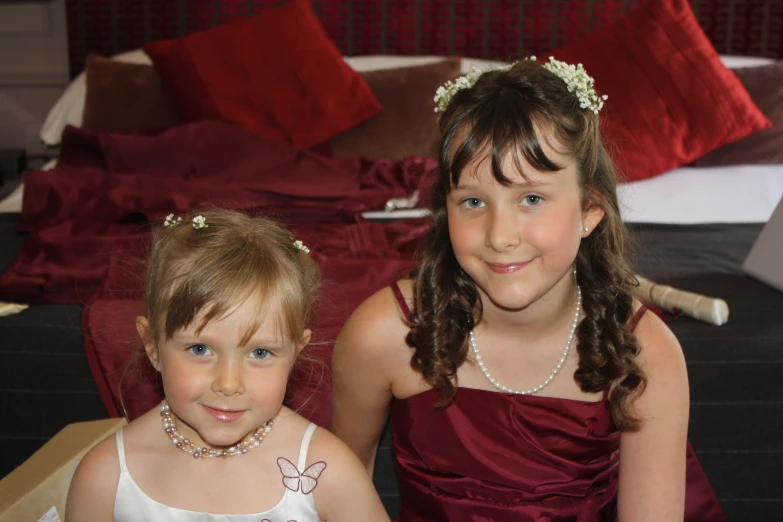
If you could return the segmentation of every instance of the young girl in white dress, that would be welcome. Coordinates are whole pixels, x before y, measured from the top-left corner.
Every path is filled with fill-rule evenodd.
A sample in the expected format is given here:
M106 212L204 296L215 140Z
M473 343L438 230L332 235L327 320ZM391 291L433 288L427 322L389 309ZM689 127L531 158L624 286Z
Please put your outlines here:
M166 400L93 448L82 460L73 478L67 500L66 519L70 522L91 521L228 521L243 522L380 521L389 520L364 466L342 442L283 405L288 378L298 356L312 336L307 323L320 278L317 264L309 257L307 248L271 220L233 212L209 212L182 218L169 217L155 237L147 268L144 316L137 318L136 326L150 362L160 374Z

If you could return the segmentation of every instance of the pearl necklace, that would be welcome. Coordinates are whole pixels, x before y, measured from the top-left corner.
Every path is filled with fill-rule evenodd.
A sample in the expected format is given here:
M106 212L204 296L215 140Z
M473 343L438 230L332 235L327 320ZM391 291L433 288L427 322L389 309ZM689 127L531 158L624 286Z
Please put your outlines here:
M565 362L574 338L575 332L578 325L581 309L581 290L577 285L577 302L571 329L569 336L561 357L556 366L549 376L540 384L532 388L525 390L519 390L508 387L498 382L490 373L487 369L480 355L473 330L470 331L469 336L473 352L479 367L486 379L496 388L504 392L524 395L535 394L544 388L549 385L562 368Z
M252 449L258 446L264 440L264 436L269 433L273 424L273 419L271 419L256 429L253 434L248 436L237 444L226 449L216 449L205 447L199 447L178 432L176 428L176 424L169 405L166 400L163 400L160 407L160 414L162 419L164 430L169 437L173 445L184 452L191 455L197 459L204 459L225 458L239 456L247 453Z

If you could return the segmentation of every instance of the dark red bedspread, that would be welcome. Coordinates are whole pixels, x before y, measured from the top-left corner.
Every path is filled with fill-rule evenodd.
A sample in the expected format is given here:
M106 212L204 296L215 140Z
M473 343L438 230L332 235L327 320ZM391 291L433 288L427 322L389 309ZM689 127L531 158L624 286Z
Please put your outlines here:
M388 198L409 196L415 188L425 188L436 166L433 161L415 159L399 162L328 158L261 138L238 127L216 122L201 122L176 128L158 136L139 136L96 134L73 128L66 129L60 159L55 170L30 172L26 177L20 230L30 232L17 259L0 279L1 299L29 302L85 303L83 321L86 349L92 372L110 415L138 416L161 399L154 375L146 359L138 356L134 319L139 314L142 262L152 227L170 213L181 214L193 208L215 207L237 209L271 216L290 228L311 250L323 269L325 282L315 333L314 353L323 361L323 367L304 366L297 371L289 403L321 426L328 422L331 384L328 369L332 342L345 318L368 295L391 282L411 266L416 242L428 226L421 219L384 224L362 220L361 211L381 209Z

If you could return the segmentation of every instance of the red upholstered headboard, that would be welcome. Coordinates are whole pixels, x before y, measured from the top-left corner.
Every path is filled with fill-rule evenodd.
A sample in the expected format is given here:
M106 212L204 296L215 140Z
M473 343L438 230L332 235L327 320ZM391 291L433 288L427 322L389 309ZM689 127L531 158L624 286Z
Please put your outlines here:
M313 7L330 35L345 55L387 54L400 55L456 55L493 59L512 59L523 55L546 52L568 43L622 16L641 0L313 0ZM108 55L137 48L147 41L183 35L237 18L251 16L261 10L290 0L67 0L70 64L72 76L83 69L86 56L91 52ZM774 57L783 60L783 2L779 0L691 0L694 11L707 35L721 54Z

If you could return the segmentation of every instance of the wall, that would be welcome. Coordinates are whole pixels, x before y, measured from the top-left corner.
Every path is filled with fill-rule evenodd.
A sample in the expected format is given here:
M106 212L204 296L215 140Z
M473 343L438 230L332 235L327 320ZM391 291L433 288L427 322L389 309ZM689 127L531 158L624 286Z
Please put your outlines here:
M68 83L68 65L65 9L64 0L55 0L50 2L30 3L0 3L0 149L23 148L33 154L42 153L45 149L38 136L40 128L48 112Z

